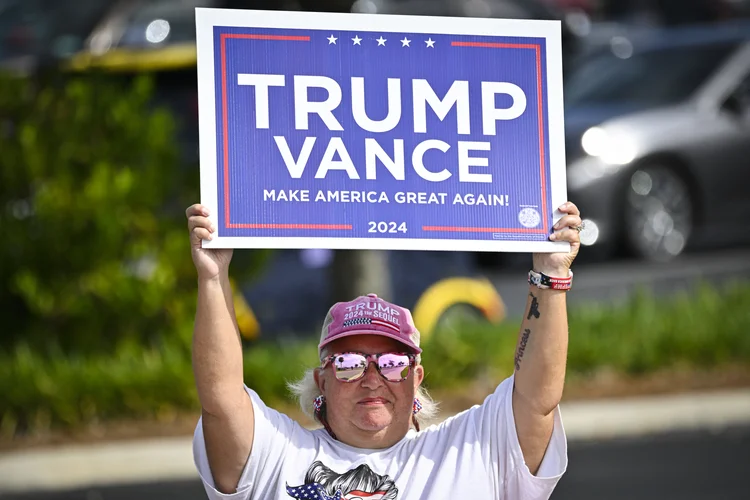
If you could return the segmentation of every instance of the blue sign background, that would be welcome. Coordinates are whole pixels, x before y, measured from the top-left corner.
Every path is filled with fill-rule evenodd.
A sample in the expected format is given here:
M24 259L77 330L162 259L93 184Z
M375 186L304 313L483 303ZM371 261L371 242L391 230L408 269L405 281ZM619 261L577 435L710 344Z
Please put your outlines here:
M220 236L402 238L546 241L552 224L547 117L545 39L529 38L323 30L262 29L215 27L214 34L216 98L218 218ZM293 75L327 76L336 80L342 88L342 103L332 112L345 130L331 132L316 114L309 115L309 130L294 130ZM443 97L455 80L469 80L471 135L457 134L455 105L442 121L427 107L427 133L414 134L411 79L426 79L439 97ZM520 118L496 121L497 135L483 136L480 81L510 82L517 85L526 93L527 106ZM401 78L402 116L397 128L386 133L373 133L362 130L355 122L351 110L351 76L365 77L366 114L375 121L387 116L387 78ZM376 181L365 179L365 138L375 138L386 152L392 156L394 139L404 140L405 180L397 181L378 161ZM237 74L285 74L285 87L269 87L270 129L255 129L255 87L237 85ZM491 142L491 151L473 151L471 157L489 157L489 167L471 167L472 172L493 174L493 183L458 183L458 141ZM353 181L342 170L330 170L325 180L314 177L330 137L341 137L361 178ZM447 168L453 174L444 182L427 182L411 169L411 152L415 146L426 139L439 139L451 145L448 151L429 150L424 157L425 167L434 172ZM290 177L273 136L284 136L296 160L306 136L318 138L301 179ZM391 203L314 202L316 191L386 191ZM394 201L395 192L446 192L445 204L399 204ZM453 205L455 193L509 196L507 206ZM310 202L263 201L263 190L310 190ZM407 233L368 233L368 221L406 223ZM535 207L542 217L538 225L530 229L518 221L522 207ZM251 34L309 37L309 41L252 39L236 37ZM530 48L504 47L451 46L454 41L526 45ZM328 95L323 89L311 89L310 100L324 100ZM511 97L498 94L496 108L510 107ZM541 94L543 138L540 142L539 94ZM412 41L407 48L399 41L405 37ZM381 36L387 40L384 47L375 41ZM423 230L425 226L447 228L443 230ZM428 38L434 41L434 48L425 45ZM358 46L351 41L356 37L363 39ZM335 45L328 42L331 35L337 38Z

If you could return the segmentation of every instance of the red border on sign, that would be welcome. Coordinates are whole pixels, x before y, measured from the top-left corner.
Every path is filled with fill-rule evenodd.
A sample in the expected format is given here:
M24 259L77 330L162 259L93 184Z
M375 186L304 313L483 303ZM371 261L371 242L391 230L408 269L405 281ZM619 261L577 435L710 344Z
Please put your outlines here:
M541 60L540 54L541 48L539 44L521 44L478 42L452 41L450 46L462 47L497 48L530 49L535 50L537 77L537 98L539 133L540 172L542 195L543 228L538 229L526 228L495 228L473 227L441 226L422 226L423 231L469 232L527 233L548 233L548 221L546 191L545 156L542 98L542 83Z

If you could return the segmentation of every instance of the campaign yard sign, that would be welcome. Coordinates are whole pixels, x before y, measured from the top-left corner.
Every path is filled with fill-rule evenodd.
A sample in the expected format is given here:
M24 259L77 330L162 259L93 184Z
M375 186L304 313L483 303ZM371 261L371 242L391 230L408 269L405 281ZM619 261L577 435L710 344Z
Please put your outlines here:
M206 247L367 249L486 251L560 251L569 245L547 240L560 213L555 211L566 199L563 124L561 42L559 22L545 21L210 9L196 8L200 128L201 196L218 230Z

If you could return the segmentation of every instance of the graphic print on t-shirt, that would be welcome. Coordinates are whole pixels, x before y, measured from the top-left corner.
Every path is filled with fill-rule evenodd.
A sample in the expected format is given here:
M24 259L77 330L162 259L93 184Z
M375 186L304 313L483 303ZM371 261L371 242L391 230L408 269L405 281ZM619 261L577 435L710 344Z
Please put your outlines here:
M386 475L379 475L374 472L365 463L343 473L338 473L326 466L321 461L316 461L310 467L305 475L304 484L294 487L287 485L286 490L290 497L300 500L396 500L398 496L398 490L393 480Z

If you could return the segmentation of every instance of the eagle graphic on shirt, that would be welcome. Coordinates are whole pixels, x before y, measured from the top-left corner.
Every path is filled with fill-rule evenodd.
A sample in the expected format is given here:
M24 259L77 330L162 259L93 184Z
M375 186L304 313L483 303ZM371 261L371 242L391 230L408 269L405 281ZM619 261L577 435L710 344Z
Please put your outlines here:
M286 486L287 493L292 498L300 500L396 500L398 496L398 490L393 480L386 475L378 475L364 464L343 473L338 473L326 466L321 461L315 461L310 467L305 475L304 484L297 486Z

